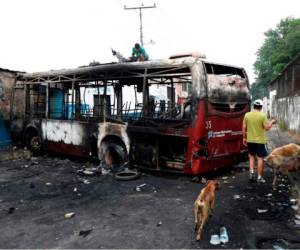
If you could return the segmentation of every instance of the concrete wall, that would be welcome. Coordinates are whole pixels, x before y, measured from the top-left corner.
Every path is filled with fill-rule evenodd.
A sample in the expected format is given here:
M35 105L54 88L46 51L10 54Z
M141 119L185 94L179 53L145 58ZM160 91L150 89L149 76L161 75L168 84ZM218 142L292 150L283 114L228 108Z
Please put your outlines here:
M300 96L294 96L292 97L284 97L286 98L273 99L271 107L272 107L271 116L275 117L279 120L279 125L289 130L291 130L295 132L300 134Z

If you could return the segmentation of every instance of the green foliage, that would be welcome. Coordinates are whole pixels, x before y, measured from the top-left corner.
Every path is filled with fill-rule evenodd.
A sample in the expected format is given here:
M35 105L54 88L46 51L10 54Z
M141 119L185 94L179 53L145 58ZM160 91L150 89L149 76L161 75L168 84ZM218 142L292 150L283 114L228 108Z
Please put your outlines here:
M253 99L262 98L268 94L268 85L283 69L300 51L300 19L295 19L291 17L286 18L281 20L275 29L271 29L264 33L266 37L263 44L256 53L257 57L254 66L256 77L255 83L251 85L251 90Z

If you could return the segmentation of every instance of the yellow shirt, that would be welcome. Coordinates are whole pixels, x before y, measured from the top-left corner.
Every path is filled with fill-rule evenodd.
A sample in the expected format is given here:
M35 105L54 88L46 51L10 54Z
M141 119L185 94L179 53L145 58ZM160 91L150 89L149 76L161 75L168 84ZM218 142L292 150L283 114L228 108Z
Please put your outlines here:
M265 144L266 142L264 124L268 123L268 120L266 116L263 112L257 111L252 111L245 114L244 121L246 123L247 137L247 142L252 143Z

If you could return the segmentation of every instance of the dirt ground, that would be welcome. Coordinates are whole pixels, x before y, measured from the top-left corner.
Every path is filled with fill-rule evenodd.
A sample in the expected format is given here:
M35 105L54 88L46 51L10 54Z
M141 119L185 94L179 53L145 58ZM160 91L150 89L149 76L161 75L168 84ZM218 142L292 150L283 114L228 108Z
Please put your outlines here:
M83 177L77 174L77 170L93 165L77 160L71 160L51 156L33 157L35 158L0 162L0 248L146 248L222 248L226 249L239 248L300 248L300 232L294 222L294 211L291 207L290 198L290 186L286 178L281 178L277 190L271 190L272 174L269 169L265 169L266 184L248 183L247 162L204 177L221 180L221 187L217 194L215 213L206 224L203 241L196 242L193 227L193 203L203 185L201 182L197 183L191 181L192 177L179 175L144 173L139 179L132 181L117 181L110 175L102 175L90 177ZM211 245L209 241L212 234L218 234L221 226L226 226L229 236L229 242L223 245ZM273 146L283 142L287 137L278 138L274 131L270 134ZM63 216L70 212L75 212L75 217L67 219ZM137 191L136 186L146 184Z

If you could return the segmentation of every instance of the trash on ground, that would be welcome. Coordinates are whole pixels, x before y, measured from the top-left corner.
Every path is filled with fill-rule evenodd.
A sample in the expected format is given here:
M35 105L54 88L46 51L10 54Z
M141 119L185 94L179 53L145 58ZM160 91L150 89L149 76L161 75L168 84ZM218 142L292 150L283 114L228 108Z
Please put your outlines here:
M228 184L229 182L230 181L224 180L223 183Z
M300 215L299 214L295 214L295 218L299 220L300 220Z
M136 186L135 190L139 192L141 191L141 188L146 186L146 184L143 184Z
M79 190L75 187L73 190L73 192L77 192Z
M98 169L100 168L86 168L84 167L83 169L77 170L77 174L84 176L92 176L96 175L101 174L101 170Z
M81 236L85 237L89 235L93 230L93 228L85 230L81 230L79 233L79 236Z
M53 185L51 184L53 183L48 182L44 185L49 186Z
M89 181L85 179L83 179L83 183L86 184L90 184L90 181Z
M268 212L268 209L257 209L257 212L260 213L264 213Z
M67 219L69 219L75 216L75 213L73 212L69 212L71 213L66 213L64 217Z
M194 176L196 177L193 177L191 181L194 182L198 183L200 180L198 176Z
M227 176L223 176L222 179L225 180L229 178Z
M15 207L10 207L8 210L8 214L12 214L15 210Z
M280 246L278 245L273 245L273 249L278 250L283 250L285 249Z
M267 197L272 197L272 193L267 193L269 194L265 195Z
M121 217L121 216L115 213L111 213L111 215L117 217Z
M227 230L225 227L221 227L220 230L220 242L224 244L228 242L229 240L229 238Z
M299 207L298 203L297 205L292 205L291 208L296 211L296 209L297 211Z
M30 166L28 165L24 165L24 168L28 168Z
M237 194L236 193L233 197L234 200L237 200L241 198L241 196Z
M162 225L162 221L158 221L157 223L157 227L161 226Z
M297 204L297 200L295 199L290 199L290 203L293 205L296 205Z
M211 235L210 244L215 245L221 244L220 243L220 239L219 235L215 234L213 235Z
M114 177L116 180L125 181L134 180L140 177L141 175L139 171L135 169L130 169L126 168L116 173Z
M207 182L207 179L203 177L201 179L201 183L204 184Z
M296 225L300 225L300 220L296 219L294 221Z

